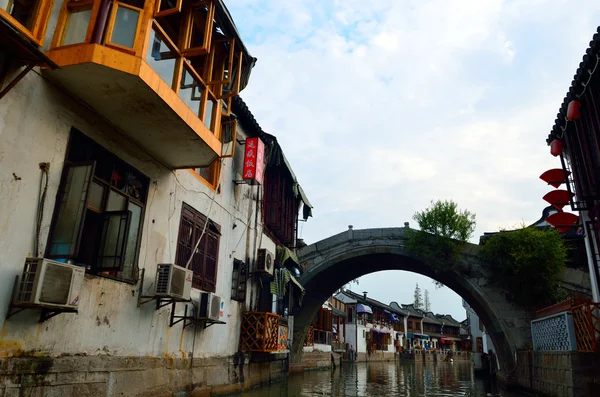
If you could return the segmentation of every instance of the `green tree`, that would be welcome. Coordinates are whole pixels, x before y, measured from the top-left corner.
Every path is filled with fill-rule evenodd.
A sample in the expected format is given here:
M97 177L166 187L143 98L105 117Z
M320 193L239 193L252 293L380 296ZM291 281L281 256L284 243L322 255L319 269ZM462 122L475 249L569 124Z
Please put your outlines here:
M566 268L566 263L568 256L568 249L561 234L554 229L543 230L523 226L515 231L503 231L491 237L483 246L479 254L481 259L490 270L492 274L491 282L504 288L510 293L511 300L521 305L534 308L550 305L565 298L566 294L561 287L560 275Z
M413 215L413 219L417 222L421 231L440 237L466 242L470 238L474 232L476 224L476 218L475 214L467 210L459 210L458 206L455 202L446 200L443 201L439 200L435 202L432 201L431 206L422 211L418 211Z
M463 246L473 234L476 226L476 215L468 210L460 210L455 202L446 200L431 201L431 206L422 211L418 211L412 217L418 224L420 230L411 232L405 246L407 252L429 264L439 271L453 269L460 270L460 256ZM438 287L443 285L436 281Z
M424 308L425 312L430 312L431 310L431 305L430 301L429 294L428 290L425 290L424 295Z
M417 282L416 287L414 293L414 300L413 304L416 309L421 309L423 305L423 300L420 287L419 287Z

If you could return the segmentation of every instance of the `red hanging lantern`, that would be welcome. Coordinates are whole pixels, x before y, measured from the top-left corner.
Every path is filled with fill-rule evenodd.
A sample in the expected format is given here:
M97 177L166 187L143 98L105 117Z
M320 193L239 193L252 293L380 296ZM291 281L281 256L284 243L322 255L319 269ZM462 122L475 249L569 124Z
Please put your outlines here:
M553 156L558 156L562 154L562 150L563 144L561 140L557 139L556 139L551 142L551 149L550 151Z
M572 120L577 120L580 118L580 114L581 102L580 102L576 100L572 100L568 105L567 112L567 120L574 121Z
M554 190L544 195L543 199L556 208L560 210L571 201L569 200L574 197L574 194L569 192L566 190Z
M563 212L558 212L553 214L546 218L546 222L553 226L558 230L563 233L565 233L579 221L579 217L575 214Z
M551 169L544 172L540 177L540 179L546 182L553 187L557 188L563 183L567 182L567 179L571 172L565 170L561 168L557 168L555 169Z

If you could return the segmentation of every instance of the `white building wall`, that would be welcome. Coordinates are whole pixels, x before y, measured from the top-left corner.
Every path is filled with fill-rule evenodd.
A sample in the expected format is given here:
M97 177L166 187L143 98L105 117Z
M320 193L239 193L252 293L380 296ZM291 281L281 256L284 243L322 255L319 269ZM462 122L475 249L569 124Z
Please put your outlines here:
M366 353L367 351L366 333L370 331L372 327L367 326L359 324L358 326L357 324L357 336L356 351L359 353Z
M59 91L36 73L30 72L0 103L0 253L0 319L3 323L0 335L0 357L12 355L26 350L54 356L65 354L108 354L113 355L185 357L193 352L195 357L231 355L237 351L242 304L230 299L233 258L245 260L255 256L256 249L263 247L275 253L275 245L254 222L256 212L262 210L256 201L257 187L233 184L232 159L226 159L222 165L220 191L216 194L186 170L172 172L155 160L94 113ZM76 128L150 178L150 185L145 213L138 266L146 269L143 294L152 294L156 263L173 263L176 250L181 208L184 201L219 224L221 228L216 294L223 297L225 325L214 325L205 330L195 330L193 326L183 329L181 324L169 328L170 305L156 311L153 302L137 307L138 286L86 274L78 314L61 314L39 325L40 310L27 310L5 320L15 275L21 275L25 258L35 254L34 239L41 173L37 163L50 162L49 186L40 235L40 252L44 253L71 127ZM248 289L248 299L257 300L256 295ZM177 312L182 313L184 304L177 304Z

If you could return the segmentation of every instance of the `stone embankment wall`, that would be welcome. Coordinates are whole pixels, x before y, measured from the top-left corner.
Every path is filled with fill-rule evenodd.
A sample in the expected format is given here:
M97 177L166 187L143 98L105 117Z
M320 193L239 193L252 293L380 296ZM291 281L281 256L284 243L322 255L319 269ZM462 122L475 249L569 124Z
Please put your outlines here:
M596 353L562 352L547 352L519 351L516 372L518 385L531 391L538 392L554 397L595 397L600 396L600 354Z
M282 360L258 363L250 362L247 357L237 355L223 358L181 359L162 359L139 357L89 356L74 356L58 358L48 358L44 357L0 359L0 397L7 397L115 397L119 396L136 397L160 397L185 396L196 397L230 393L243 390L273 381L287 374L288 360Z

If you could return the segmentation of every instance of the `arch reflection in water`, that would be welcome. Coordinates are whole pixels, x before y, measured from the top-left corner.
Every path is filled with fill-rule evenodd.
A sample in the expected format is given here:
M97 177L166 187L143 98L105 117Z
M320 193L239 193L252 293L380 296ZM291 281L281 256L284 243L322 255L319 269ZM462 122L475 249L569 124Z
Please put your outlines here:
M272 397L339 396L357 397L368 396L434 397L452 397L456 396L475 397L481 396L492 397L515 397L519 396L501 390L493 383L475 378L471 362L441 363L419 363L377 362L371 363L345 364L337 369L307 372L303 374L295 374L282 381L240 394L247 397Z

